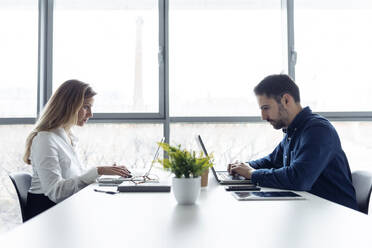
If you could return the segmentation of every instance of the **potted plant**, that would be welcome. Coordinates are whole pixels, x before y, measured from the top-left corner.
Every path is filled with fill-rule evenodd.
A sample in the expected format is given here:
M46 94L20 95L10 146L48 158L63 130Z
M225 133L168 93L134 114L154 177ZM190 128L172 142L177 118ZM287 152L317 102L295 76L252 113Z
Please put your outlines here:
M201 175L208 169L213 166L212 155L204 156L202 151L198 156L195 151L189 151L185 149L181 149L180 145L176 146L172 146L166 143L159 143L163 150L168 153L169 158L161 159L158 160L163 166L164 169L172 172L175 176L172 180L172 190L178 203L187 205L188 204L194 204L200 193L201 183Z

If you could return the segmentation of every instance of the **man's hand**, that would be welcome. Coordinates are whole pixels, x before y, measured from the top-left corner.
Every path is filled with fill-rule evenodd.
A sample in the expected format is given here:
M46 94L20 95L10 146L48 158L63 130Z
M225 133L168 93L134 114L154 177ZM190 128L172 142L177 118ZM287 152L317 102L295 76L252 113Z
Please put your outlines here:
M251 179L251 175L254 170L253 168L246 164L241 162L234 162L236 163L229 164L227 169L228 171L231 175L236 174L238 174L248 179Z
M117 175L121 176L125 178L130 177L132 177L131 172L124 166L116 166L116 164L113 165L115 166L103 166L97 167L97 171L99 175Z

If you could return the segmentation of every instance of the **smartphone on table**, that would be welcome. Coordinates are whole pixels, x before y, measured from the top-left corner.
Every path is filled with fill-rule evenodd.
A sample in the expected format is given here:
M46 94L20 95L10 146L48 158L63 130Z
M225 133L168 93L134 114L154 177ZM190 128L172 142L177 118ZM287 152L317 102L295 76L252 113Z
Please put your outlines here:
M255 185L233 185L229 186L226 186L225 189L227 191L260 191L261 189L261 188Z

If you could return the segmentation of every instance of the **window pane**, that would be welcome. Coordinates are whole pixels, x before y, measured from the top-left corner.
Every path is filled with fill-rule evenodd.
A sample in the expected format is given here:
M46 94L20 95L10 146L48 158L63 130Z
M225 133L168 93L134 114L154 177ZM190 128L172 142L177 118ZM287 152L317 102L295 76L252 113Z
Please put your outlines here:
M349 162L350 167L352 171L357 170L363 170L372 171L372 163L370 158L370 154L372 154L372 148L371 144L372 136L372 122L331 122L337 130L340 137L342 146L345 152Z
M119 1L109 0L85 0L81 1L65 0L56 0L55 5L54 30L54 38L53 85L54 89L66 80L74 78L89 83L98 93L95 102L95 112L159 112L159 71L158 63L159 25L158 4L156 0L123 0Z
M296 80L300 87L304 105L310 105L314 111L372 111L371 93L372 89L372 76L370 72L372 52L372 33L371 29L372 17L372 2L368 0L324 1L303 1L295 1L294 19L295 29L295 44L298 55L296 70Z
M169 38L170 112L171 116L217 116L258 115L258 109L253 92L254 86L268 74L279 73L284 70L283 62L281 1L262 1L258 0L252 1L177 1L170 1L169 26Z
M252 123L242 124L238 123L220 124L215 123L207 124L171 124L171 144L176 145L181 144L184 148L192 149L196 151L200 151L195 138L199 134L200 134L208 152L214 154L215 164L215 168L218 170L225 170L228 163L238 160L243 161L247 161L260 158L272 152L279 143L283 137L283 132L276 130L266 123Z
M200 151L195 138L199 133L202 137L208 152L213 153L215 158L215 165L218 170L225 170L228 163L236 160L247 161L260 158L271 153L283 138L283 132L275 130L268 123L255 123L239 124L235 123L225 124L190 124L180 123L171 125L171 145L181 144L183 147ZM370 155L372 152L372 146L370 145L372 138L372 122L332 122L336 129L339 135L343 149L348 159L351 170L365 170L372 171L372 162L370 162Z
M157 142L159 142L163 136L163 124L88 124L82 128L76 127L74 131L75 135L79 138L79 147L78 152L83 165L87 167L103 165L111 165L115 162L119 164L124 164L129 168L135 170L140 170L147 169L153 159L157 146ZM162 157L162 151L158 157Z
M8 176L9 173L23 171L32 172L32 167L24 163L22 159L23 157L25 143L27 135L31 132L33 125L0 125L0 135L1 139L0 148L1 151L0 156L0 235L4 232L9 230L22 223L20 209L16 191Z
M37 91L37 74L38 52L38 1L24 0L14 2L10 1L0 2L0 78L0 117L36 117Z

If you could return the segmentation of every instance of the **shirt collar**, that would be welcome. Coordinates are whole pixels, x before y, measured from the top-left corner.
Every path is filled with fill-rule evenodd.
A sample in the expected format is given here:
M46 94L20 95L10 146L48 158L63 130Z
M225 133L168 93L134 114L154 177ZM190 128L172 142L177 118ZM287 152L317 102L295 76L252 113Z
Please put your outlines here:
M283 130L284 133L287 133L288 136L291 136L300 126L306 119L306 117L312 114L312 110L308 107L305 107L299 112L290 124L288 128Z
M68 136L68 134L64 128L60 127L55 129L55 133L65 140L67 143L68 144L72 145L72 147L76 147L77 143L78 143L78 139L73 133L70 129L69 134ZM69 135L71 137L71 141L69 137Z

